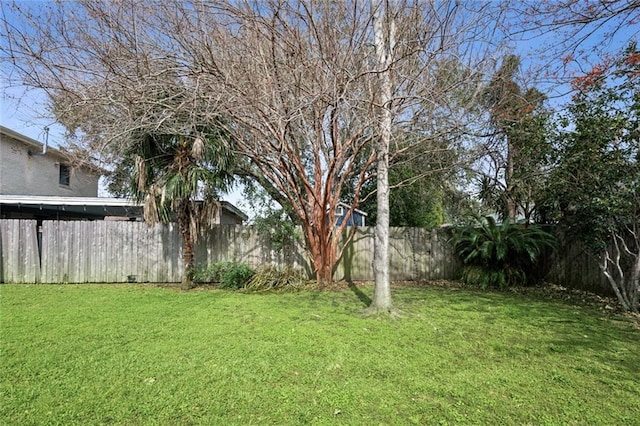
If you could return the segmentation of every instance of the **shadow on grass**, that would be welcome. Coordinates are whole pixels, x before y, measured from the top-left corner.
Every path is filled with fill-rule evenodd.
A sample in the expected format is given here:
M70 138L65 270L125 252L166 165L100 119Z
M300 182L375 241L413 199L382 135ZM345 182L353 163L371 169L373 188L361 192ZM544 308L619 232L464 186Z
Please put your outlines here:
M357 297L364 305L366 307L370 306L372 299L363 292L354 284L352 280L348 280L347 283L349 288Z
M604 311L595 307L565 300L495 291L468 290L460 291L433 289L409 289L396 291L396 298L408 304L420 304L427 299L432 307L447 314L447 324L453 329L474 324L481 330L501 336L504 341L495 347L513 358L551 354L572 359L578 370L588 369L595 359L602 365L616 365L617 369L630 373L632 377L639 377L640 352L625 349L639 342L640 332L634 322L621 315ZM502 326L517 324L519 331L502 336Z

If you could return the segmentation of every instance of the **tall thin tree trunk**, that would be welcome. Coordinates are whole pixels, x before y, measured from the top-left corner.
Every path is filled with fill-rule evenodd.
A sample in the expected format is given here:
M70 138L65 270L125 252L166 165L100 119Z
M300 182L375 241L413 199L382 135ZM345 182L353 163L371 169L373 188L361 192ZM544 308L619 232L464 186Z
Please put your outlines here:
M507 218L514 222L517 220L517 207L514 180L514 176L515 148L512 142L507 135L507 158L505 174L505 182L506 186L505 197L505 214Z
M389 0L384 8L376 0L371 2L374 16L374 36L381 82L380 102L382 107L380 126L380 137L377 143L377 215L374 242L374 264L375 288L373 300L369 308L370 312L391 312L393 307L391 295L389 271L389 179L388 175L389 163L389 150L391 137L392 119L391 103L392 93L392 85L390 71L391 59L395 41L395 24L391 17ZM388 18L386 24L383 20L383 10Z

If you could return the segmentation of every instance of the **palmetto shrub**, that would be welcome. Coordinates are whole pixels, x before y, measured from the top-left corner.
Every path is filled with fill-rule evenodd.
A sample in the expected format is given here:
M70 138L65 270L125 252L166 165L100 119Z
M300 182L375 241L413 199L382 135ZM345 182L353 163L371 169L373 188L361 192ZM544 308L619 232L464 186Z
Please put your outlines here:
M492 287L506 288L515 285L526 285L534 283L537 276L535 269L540 256L544 253L556 247L556 240L554 236L535 225L527 225L515 223L507 220L498 224L493 217L487 216L478 219L477 223L458 230L453 238L454 250L464 264L462 279L465 284L478 285L483 288Z

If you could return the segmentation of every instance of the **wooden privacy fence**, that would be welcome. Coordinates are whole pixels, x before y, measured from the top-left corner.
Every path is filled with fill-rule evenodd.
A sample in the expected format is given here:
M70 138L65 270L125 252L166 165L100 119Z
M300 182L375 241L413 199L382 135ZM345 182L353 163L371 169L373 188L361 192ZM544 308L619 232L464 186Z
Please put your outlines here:
M131 281L161 283L179 282L183 271L181 259L181 240L177 226L172 224L150 227L140 222L78 221L44 221L39 229L35 220L0 220L1 258L0 281L8 283L91 283ZM206 265L222 261L243 262L255 267L266 264L289 265L311 272L310 265L301 242L284 250L276 250L267 236L251 226L219 225L203 234L196 245L196 264ZM449 246L445 230L432 231L415 228L391 228L390 233L391 280L455 279L459 274L460 266ZM335 272L335 278L358 281L373 280L373 228L358 228L351 238L343 237L344 254Z
M562 246L559 252L544 260L544 269L547 270L547 281L560 284L566 287L580 289L602 294L613 295L613 291L605 277L602 273L599 266L600 260L589 253L579 244L567 244Z
M178 235L173 225L149 228L143 223L134 222L72 221L44 221L38 230L36 220L0 220L1 255L2 259L0 277L3 283L67 283L122 282L128 281L130 276L138 276L140 281L163 282L179 281L181 270L180 260L177 256L180 246Z
M182 276L181 239L176 224L158 225L151 228L140 222L78 221L44 221L39 230L36 221L2 219L0 223L0 283L63 283L142 282L164 283L179 282ZM390 228L390 274L392 280L422 280L455 279L459 277L461 267L448 242L448 230L442 229L432 231L416 228ZM206 265L222 261L243 262L255 267L266 264L283 265L287 264L311 272L310 264L301 243L283 250L276 250L267 236L251 226L219 225L203 234L196 245L196 264ZM547 280L567 286L599 292L608 292L608 286L599 270L597 261L577 246L570 246L545 263L548 270ZM334 278L357 281L373 280L373 228L362 227L356 230L352 238L343 237L343 255L335 272Z

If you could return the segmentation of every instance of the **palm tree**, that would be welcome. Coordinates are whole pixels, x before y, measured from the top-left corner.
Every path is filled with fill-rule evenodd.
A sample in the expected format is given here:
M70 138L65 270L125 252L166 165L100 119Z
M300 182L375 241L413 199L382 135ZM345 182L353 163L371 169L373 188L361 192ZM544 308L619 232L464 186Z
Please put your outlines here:
M178 225L183 245L182 259L184 268L182 279L182 289L193 288L194 248L201 226L211 226L219 205L218 192L228 190L233 180L232 168L233 158L227 135L219 128L200 128L183 134L152 134L146 133L139 136L127 154L117 166L109 188L119 195L129 195L144 203L144 219L150 227L159 222L165 223L175 220Z

